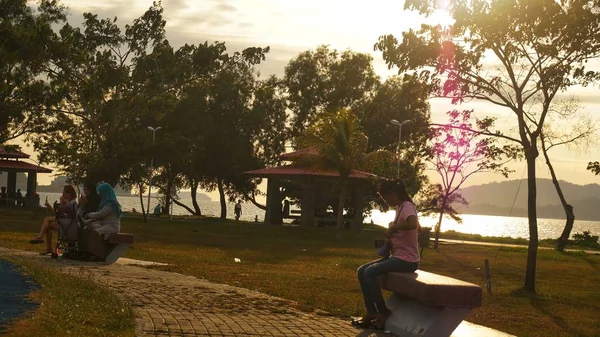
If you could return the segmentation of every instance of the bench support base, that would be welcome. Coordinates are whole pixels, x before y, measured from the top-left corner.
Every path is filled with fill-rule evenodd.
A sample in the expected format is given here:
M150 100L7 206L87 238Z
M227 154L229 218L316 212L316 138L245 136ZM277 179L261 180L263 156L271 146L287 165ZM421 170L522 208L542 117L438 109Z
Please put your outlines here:
M399 337L419 336L428 337L436 337L451 336L452 333L472 309L466 308L438 307L425 305L417 301L398 294L393 294L386 300L386 306L392 311L392 315L386 322L386 328Z
M121 243L117 244L108 244L114 248L110 249L109 248L109 253L106 255L105 260L106 263L111 264L117 261L122 254L126 251L131 244L127 243Z

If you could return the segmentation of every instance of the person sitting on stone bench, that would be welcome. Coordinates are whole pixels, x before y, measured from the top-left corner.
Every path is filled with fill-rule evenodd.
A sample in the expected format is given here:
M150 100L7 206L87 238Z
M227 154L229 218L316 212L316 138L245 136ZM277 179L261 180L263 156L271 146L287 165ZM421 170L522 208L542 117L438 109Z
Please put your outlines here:
M79 209L77 215L77 221L78 229L80 230L79 235L79 245L80 249L79 254L76 258L84 258L86 254L83 254L83 252L88 243L88 236L85 230L89 226L85 223L86 215L92 212L97 212L99 209L100 201L100 197L96 190L95 183L88 182L84 184L83 192L79 199Z
M77 210L77 194L74 187L71 185L67 185L63 187L63 192L60 198L60 203L57 208L50 205L46 198L45 207L49 210L56 214L53 216L48 216L44 218L39 234L28 242L32 244L43 243L45 236L46 242L46 249L39 254L42 255L47 255L53 253L52 242L52 232L54 231L58 232L60 228L59 223L62 217L67 226L75 217Z
M93 183L85 183L82 196L81 194L79 200L78 222L80 226L85 225L84 220L86 219L86 215L92 212L96 212L99 210L100 202L100 197Z
M101 235L105 234L118 233L120 230L120 218L122 214L121 206L116 197L114 190L110 184L106 183L101 183L96 189L100 199L98 211L85 214L84 224Z
M391 223L386 231L386 237L390 245L389 249L381 259L370 262L358 268L357 273L360 286L363 296L367 313L364 317L352 323L364 328L379 329L384 329L386 321L391 314L384 301L378 278L382 275L392 272L401 272L412 273L418 269L420 259L418 249L417 238L419 225L415 206L407 192L404 184L401 180L387 181L380 183L378 192L382 199L390 206L396 207L396 213L395 220Z
M94 261L103 261L106 257L107 249L106 239L120 231L120 218L122 214L121 206L117 200L114 190L110 184L106 183L101 183L96 189L100 198L100 202L97 211L85 214L83 222L86 228L80 233L80 247L83 258Z

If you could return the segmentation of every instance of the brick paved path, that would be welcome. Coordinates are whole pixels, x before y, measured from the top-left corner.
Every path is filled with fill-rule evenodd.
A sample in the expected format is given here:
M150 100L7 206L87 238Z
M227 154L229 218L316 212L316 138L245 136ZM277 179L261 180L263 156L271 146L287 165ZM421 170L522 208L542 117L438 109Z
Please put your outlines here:
M352 327L348 321L333 317L303 313L293 308L292 302L242 288L221 284L217 284L185 275L118 263L111 265L105 265L64 260L54 261L46 257L48 264L56 267L65 272L83 276L90 276L126 298L131 302L136 319L136 336L391 336L380 332L358 330ZM23 255L31 255L23 251Z

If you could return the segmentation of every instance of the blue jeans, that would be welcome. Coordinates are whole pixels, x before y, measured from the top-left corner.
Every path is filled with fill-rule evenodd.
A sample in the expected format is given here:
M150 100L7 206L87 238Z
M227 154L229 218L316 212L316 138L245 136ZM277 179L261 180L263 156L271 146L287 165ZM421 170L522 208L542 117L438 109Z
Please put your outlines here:
M379 276L392 272L413 272L418 269L419 262L409 262L396 258L393 257L389 258L385 258L367 263L358 268L357 273L361 290L362 291L366 309L368 314L388 312L390 310L386 307L379 284L378 279Z

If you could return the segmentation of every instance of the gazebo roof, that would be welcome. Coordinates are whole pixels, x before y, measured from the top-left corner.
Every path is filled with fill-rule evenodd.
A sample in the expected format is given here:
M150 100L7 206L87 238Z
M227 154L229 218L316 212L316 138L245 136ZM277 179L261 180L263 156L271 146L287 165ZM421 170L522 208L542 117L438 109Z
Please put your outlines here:
M295 161L301 158L301 157L310 156L318 156L319 154L316 148L312 147L308 148L307 148L288 153L281 154L279 157L283 160L288 161Z
M0 158L29 158L30 156L24 153L19 151L15 151L7 150L6 148L2 147L0 147Z
M323 177L339 177L339 172L332 170L321 170L316 168L304 167L300 167L293 165L285 165L283 166L273 167L244 172L244 174L257 177L269 178L270 177L287 177L300 176ZM367 172L356 170L352 170L350 173L349 178L354 179L362 179L377 178L376 175Z
M54 172L50 169L40 166L20 161L14 160L4 160L0 159L0 171L7 170L7 169L12 170L23 172L32 171L40 173L50 173ZM26 155L28 157L30 157Z

